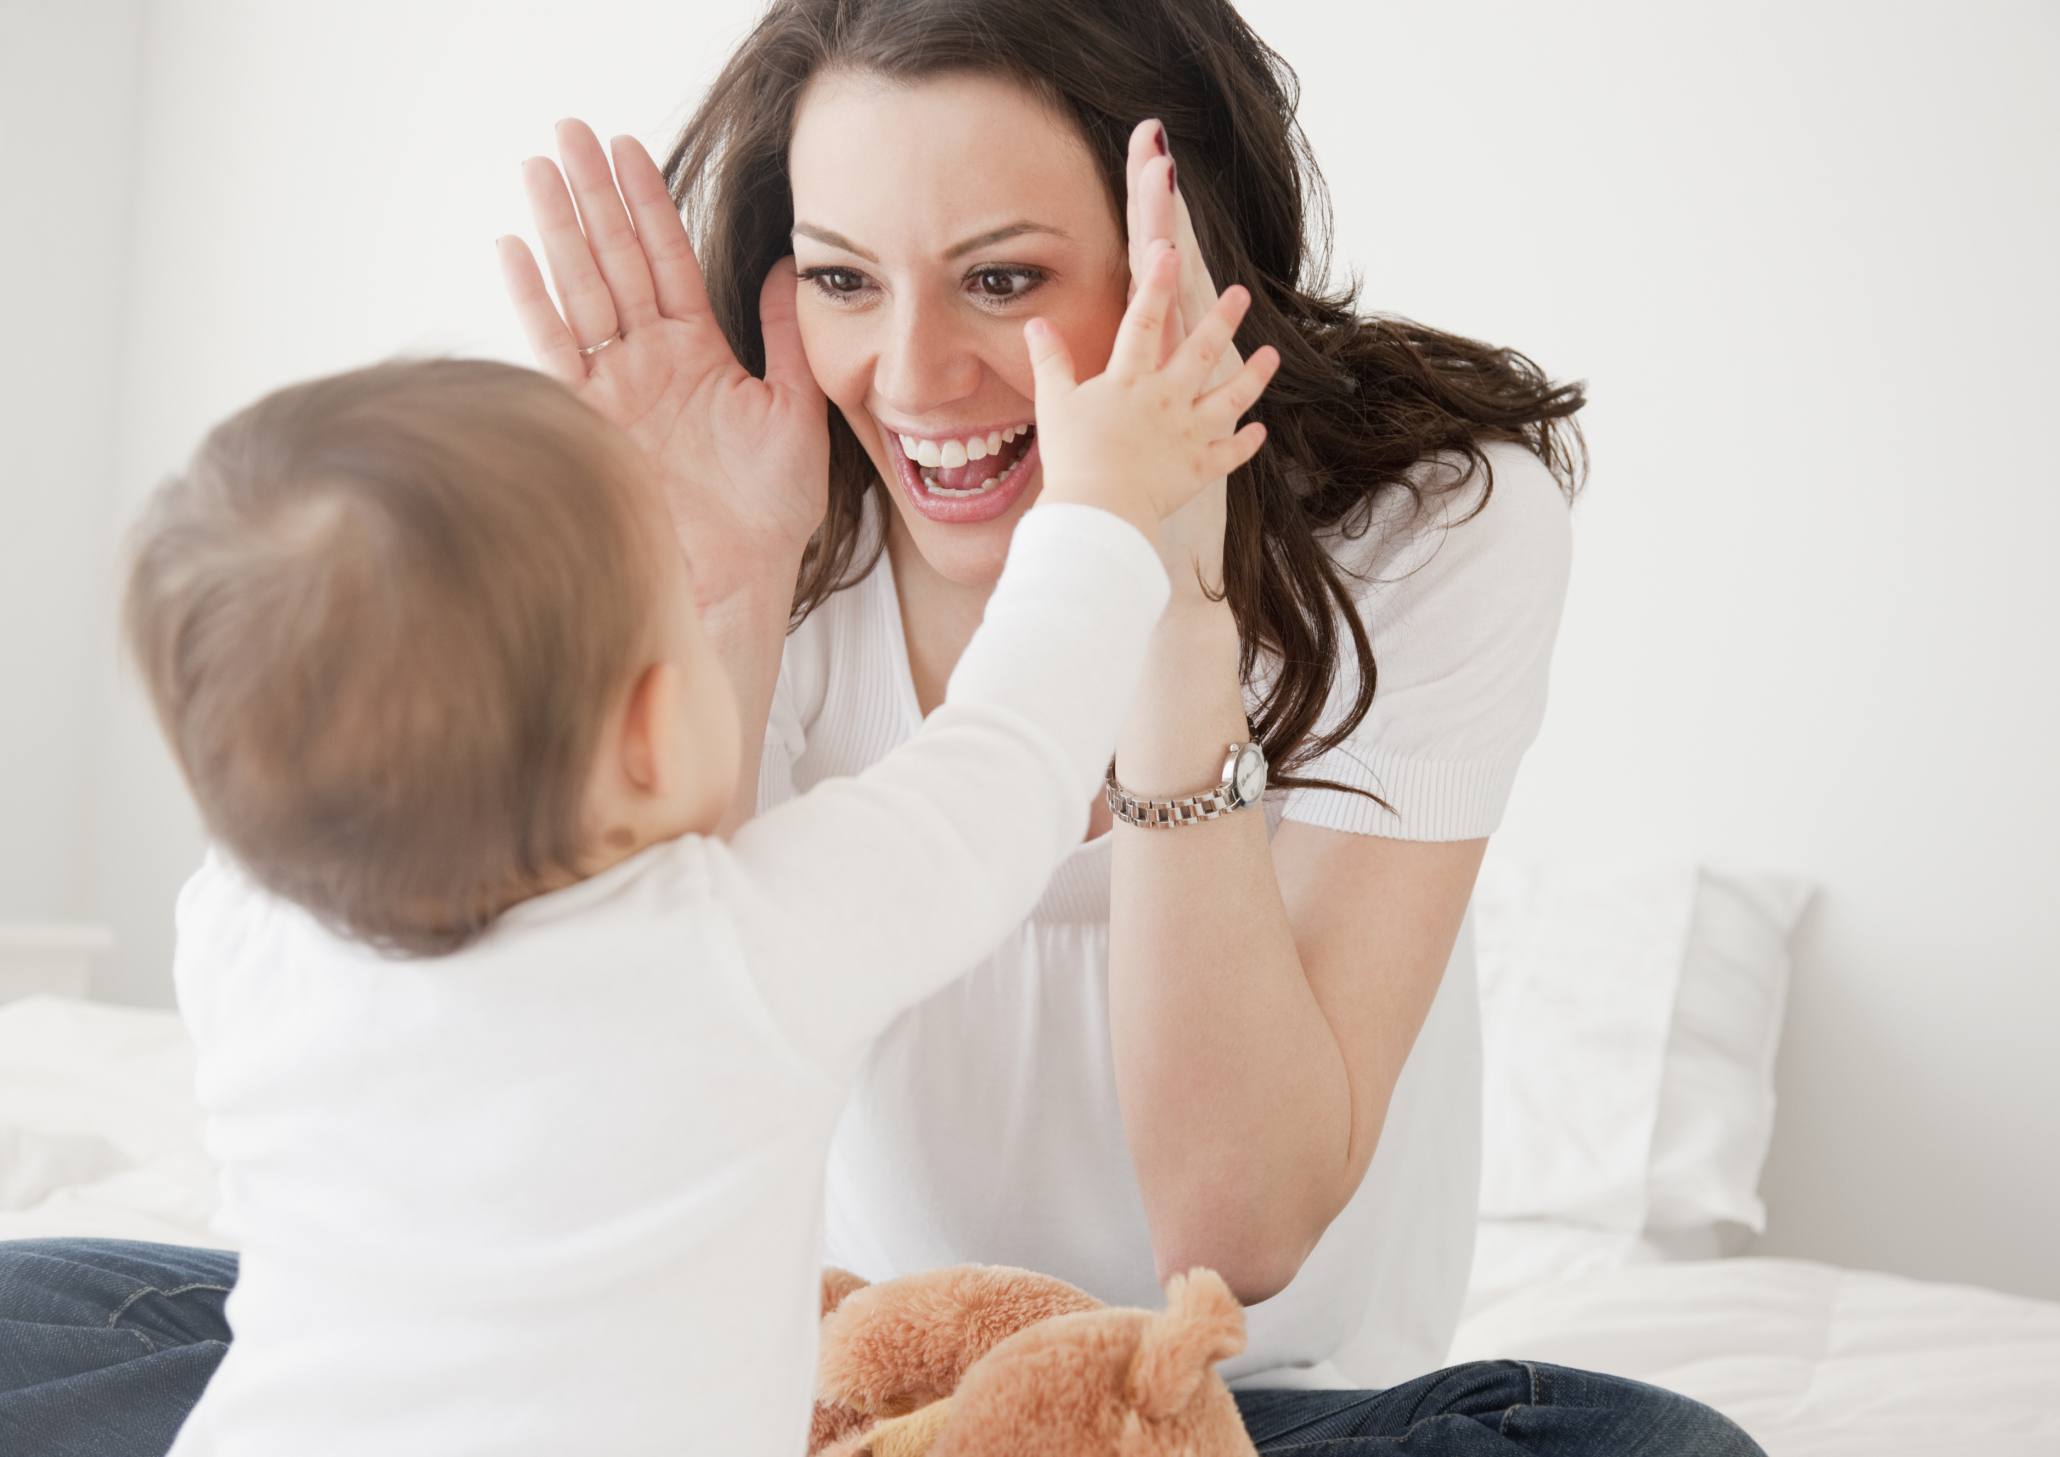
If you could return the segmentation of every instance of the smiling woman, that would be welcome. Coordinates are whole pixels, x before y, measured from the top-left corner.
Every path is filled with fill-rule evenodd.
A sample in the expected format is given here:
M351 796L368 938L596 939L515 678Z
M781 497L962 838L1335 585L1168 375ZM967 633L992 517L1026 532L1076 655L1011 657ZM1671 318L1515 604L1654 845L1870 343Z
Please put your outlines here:
M1053 325L1085 369L1105 360L1129 279L1126 243L1095 159L1070 121L1017 83L988 74L949 75L916 87L895 83L863 70L818 73L799 97L787 162L797 204L792 236L803 287L797 312L813 369L866 456L867 474L892 486L890 539L904 564L919 560L950 582L979 589L993 582L1015 523L1035 498L1038 469L1030 373L1020 327L1033 313ZM881 147L883 131L915 145Z
M1423 1376L1445 1353L1464 1284L1478 1171L1479 1045L1466 908L1479 857L1538 725L1567 572L1566 500L1578 486L1580 386L1553 383L1518 352L1360 311L1352 295L1328 292L1322 187L1295 121L1294 77L1224 0L780 0L723 70L665 162L670 191L698 238L714 314L748 368L766 356L758 284L791 250L799 281L793 312L811 374L832 403L825 515L799 558L788 637L764 717L762 804L876 761L939 701L1044 472L1023 324L1042 319L1086 373L1105 360L1126 298L1158 245L1179 251L1183 286L1169 341L1229 283L1252 293L1239 347L1278 351L1281 371L1258 410L1268 449L1168 523L1160 544L1176 585L1087 838L1020 931L956 985L904 1017L869 1061L833 1151L827 1196L831 1258L874 1278L968 1260L1035 1267L1120 1304L1151 1305L1170 1272L1210 1264L1250 1306L1251 1348L1226 1365L1260 1449L1327 1438L1326 1452L1377 1451L1406 1431L1423 1451L1630 1450L1651 1439L1720 1454L1757 1450L1716 1414L1648 1387L1513 1365Z

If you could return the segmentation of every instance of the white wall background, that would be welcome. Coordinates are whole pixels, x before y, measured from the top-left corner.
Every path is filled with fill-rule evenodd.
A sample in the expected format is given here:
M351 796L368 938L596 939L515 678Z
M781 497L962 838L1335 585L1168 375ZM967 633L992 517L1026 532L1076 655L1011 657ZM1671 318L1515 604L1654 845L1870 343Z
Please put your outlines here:
M1547 730L1530 761L1503 839L1526 854L1683 853L1808 873L1826 888L1807 927L1784 1057L1766 1249L2060 1297L2060 1058L2060 852L2060 690L2054 682L2060 478L2049 441L2060 330L2060 9L2033 0L1922 4L1379 3L1247 0L1247 15L1301 70L1307 123L1336 194L1342 257L1365 276L1367 304L1522 349L1559 377L1587 378L1594 466ZM164 1003L171 897L199 847L193 819L134 690L111 670L112 561L117 528L214 419L276 383L406 349L522 355L499 295L490 240L525 223L515 167L566 113L661 144L756 9L755 0L305 4L0 0L0 134L10 187L0 248L15 325L0 377L12 466L0 601L0 919L97 918L121 935L107 995Z
M0 447L5 449L5 528L0 530L0 904L0 922L76 920L89 912L94 894L88 788L100 767L91 730L99 715L100 664L110 655L96 587L113 508L134 217L132 156L139 129L140 3L50 6L0 1L0 173L6 197L0 249L8 346L0 351Z

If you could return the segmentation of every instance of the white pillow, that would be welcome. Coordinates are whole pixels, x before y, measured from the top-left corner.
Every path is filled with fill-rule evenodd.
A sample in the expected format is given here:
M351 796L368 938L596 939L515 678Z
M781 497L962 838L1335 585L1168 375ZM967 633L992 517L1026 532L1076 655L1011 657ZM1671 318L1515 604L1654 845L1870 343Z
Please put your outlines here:
M1491 855L1480 874L1473 900L1484 1053L1482 1216L1506 1219L1559 1219L1634 1235L1646 1222L1648 1160L1657 1118L1677 975L1693 914L1692 877L1676 869L1528 863Z
M1737 873L1704 868L1697 873L1695 912L1675 1002L1651 1157L1646 1228L1651 1231L1691 1231L1722 1224L1761 1234L1767 1220L1757 1183L1771 1142L1775 1109L1774 1067L1792 967L1790 941L1814 890L1810 883L1778 875Z
M1773 1125L1773 1062L1790 969L1788 942L1811 888L1789 877L1726 872L1676 863L1529 863L1490 853L1474 897L1485 1062L1482 1216L1491 1219L1561 1220L1622 1233L1707 1231L1721 1224L1759 1231L1765 1222L1756 1186Z

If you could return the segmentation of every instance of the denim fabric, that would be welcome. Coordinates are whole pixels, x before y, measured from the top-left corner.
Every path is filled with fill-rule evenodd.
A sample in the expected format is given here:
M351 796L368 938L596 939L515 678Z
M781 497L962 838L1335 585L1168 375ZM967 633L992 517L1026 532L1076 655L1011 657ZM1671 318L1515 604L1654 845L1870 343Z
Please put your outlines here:
M224 1302L238 1270L234 1254L136 1242L80 1239L0 1242L0 1453L39 1457L162 1457L228 1348ZM1694 1401L1639 1382L1534 1362L1492 1361L1447 1368L1382 1391L1253 1390L1234 1395L1258 1451L1300 1457L1514 1457L1766 1457L1761 1448L1726 1418Z
M1706 1406L1645 1383L1536 1362L1481 1361L1443 1369L1381 1391L1250 1390L1233 1393L1250 1435L1263 1457L1397 1457L1513 1457L1519 1453L1550 1457L1766 1457L1762 1449L1734 1423Z
M237 1257L228 1253L130 1241L37 1240L0 1243L0 1453L34 1457L163 1457L227 1349L226 1296L236 1277Z

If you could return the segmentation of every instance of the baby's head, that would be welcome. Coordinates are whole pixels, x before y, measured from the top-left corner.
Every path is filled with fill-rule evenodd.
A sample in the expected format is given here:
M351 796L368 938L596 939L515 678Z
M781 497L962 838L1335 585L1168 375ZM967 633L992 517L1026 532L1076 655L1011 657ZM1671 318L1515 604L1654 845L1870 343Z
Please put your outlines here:
M464 946L514 902L584 877L655 841L715 826L736 787L740 736L733 687L707 640L657 482L634 444L554 382L533 371L477 360L387 363L281 389L216 427L184 473L161 487L138 526L124 608L126 636L211 835L261 882L344 933L394 953L430 955Z

